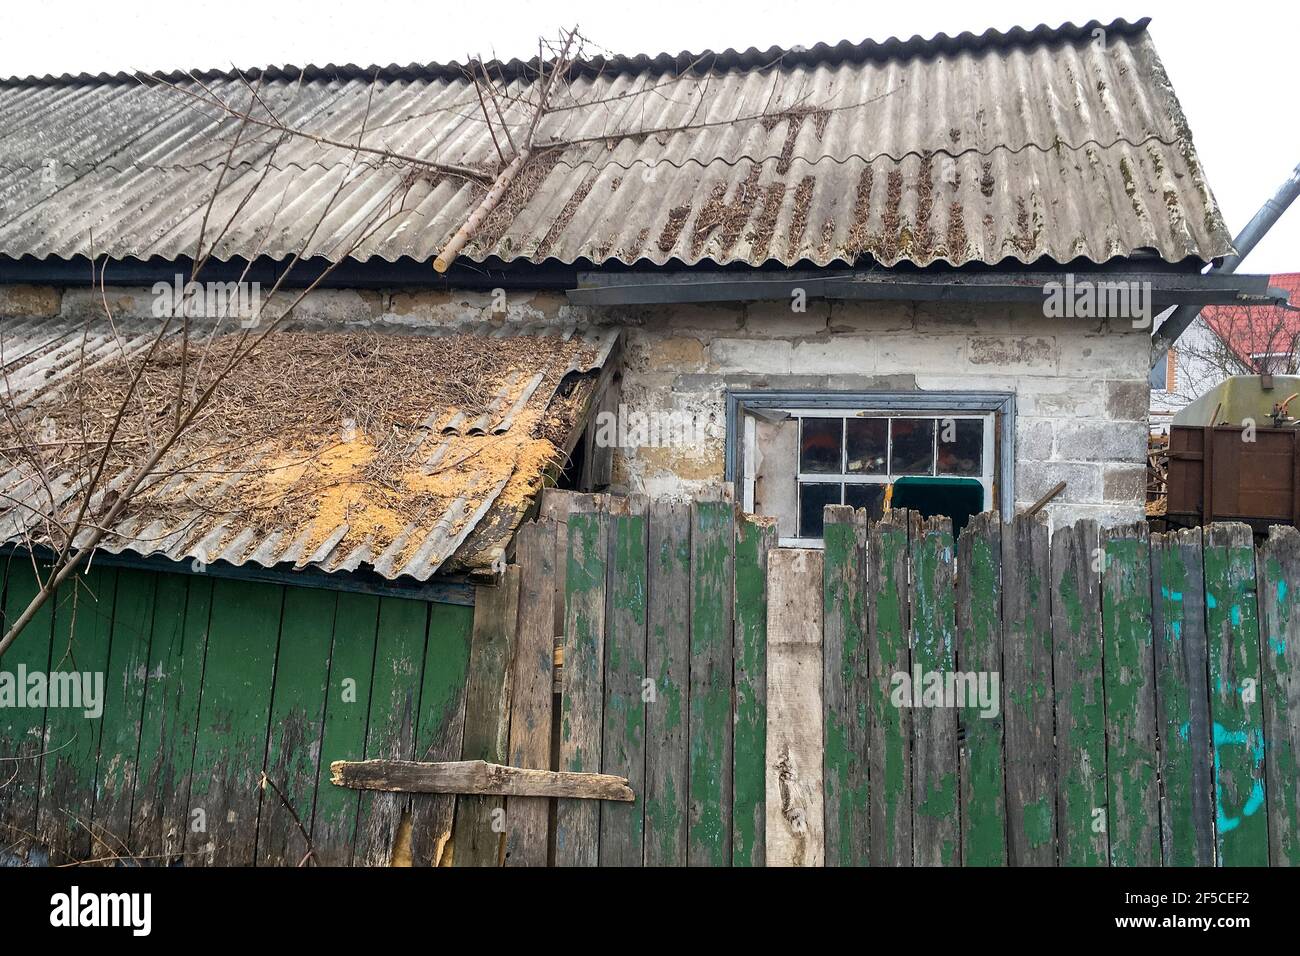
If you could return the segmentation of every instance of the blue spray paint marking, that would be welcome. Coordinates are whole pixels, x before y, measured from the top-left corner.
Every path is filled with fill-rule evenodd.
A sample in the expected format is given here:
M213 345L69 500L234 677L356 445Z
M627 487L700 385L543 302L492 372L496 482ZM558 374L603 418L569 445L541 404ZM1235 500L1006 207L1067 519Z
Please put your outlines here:
M1206 606L1210 609L1215 609L1217 606L1217 601L1212 593L1206 592Z
M1241 627L1241 610L1239 605L1233 604L1230 609L1230 614L1231 622L1234 627Z
M1187 741L1189 737L1190 722L1184 722L1178 729L1178 734L1181 740Z
M1265 797L1263 779L1259 772L1263 759L1263 745L1262 734L1245 731L1229 731L1216 721L1213 725L1213 741L1217 830L1222 835L1238 827L1244 818L1253 815L1263 806ZM1222 800L1220 747L1227 745L1247 745L1251 746L1253 764L1255 769L1253 786L1239 816L1229 817L1225 812Z
M1278 602L1281 602L1285 600L1288 588L1285 580L1279 579L1276 586Z
M1181 621L1176 620L1172 622L1172 633L1174 641L1177 642L1181 640Z

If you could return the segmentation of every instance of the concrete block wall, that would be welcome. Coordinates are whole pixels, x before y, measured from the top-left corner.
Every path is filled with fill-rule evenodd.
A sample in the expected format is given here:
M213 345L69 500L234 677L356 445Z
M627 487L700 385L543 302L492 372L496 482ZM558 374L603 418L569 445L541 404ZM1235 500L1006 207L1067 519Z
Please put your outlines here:
M509 292L503 297L482 291L388 290L319 290L298 306L294 322L328 328L384 328L392 330L484 323L624 326L627 334L622 403L631 411L688 413L695 421L700 441L687 445L620 449L614 461L616 489L657 495L689 495L723 480L726 389L987 390L1014 392L1017 398L1015 499L1022 508L1062 479L1067 489L1047 508L1054 524L1088 516L1110 525L1143 517L1148 403L1146 332L1123 323L1045 318L1037 305L968 306L921 303L856 303L809 301L805 312L795 314L786 303L603 309L571 307L561 292ZM0 318L103 315L99 290L0 285ZM108 299L117 316L145 318L152 316L153 292L146 288L110 288Z

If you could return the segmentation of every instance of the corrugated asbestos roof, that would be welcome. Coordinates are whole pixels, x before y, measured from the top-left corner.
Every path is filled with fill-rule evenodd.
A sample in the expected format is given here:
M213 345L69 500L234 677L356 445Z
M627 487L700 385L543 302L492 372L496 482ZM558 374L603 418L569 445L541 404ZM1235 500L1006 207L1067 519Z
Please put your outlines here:
M291 410L284 415L281 436L226 434L221 442L166 459L156 478L122 516L100 550L238 565L313 567L329 572L370 568L388 580L406 576L425 582L437 572L485 567L508 542L539 487L545 461L531 451L542 433L561 445L582 423L578 418L618 340L618 330L576 332L573 328L478 328L386 330L383 335L470 336L452 343L459 349L508 348L517 358L489 401L467 413L453 405L429 407L423 423L398 435L399 446L407 441L407 470L388 469L373 479L354 450L369 448L370 434L318 436L314 450L283 452L302 436ZM137 360L155 336L158 325L119 319L115 327L70 319L6 320L0 339L5 388L27 412L29 435L39 436L53 405L66 401L72 383L126 354ZM62 510L77 504L73 473L54 476L47 492L30 457L0 450L0 542L49 542L31 515L51 514L50 499ZM419 516L382 534L360 520L368 517L366 495L386 483L418 504ZM256 514L253 502L291 494L299 485L307 488L290 510L297 527L271 526ZM106 512L129 474L124 468L101 486L90 502L90 517ZM332 381L331 368L311 369L323 389ZM285 369L300 366L294 354L276 354ZM327 508L327 494L344 505ZM315 328L312 335L343 335ZM90 533L87 528L75 540L83 544ZM84 347L87 373L80 372Z
M1231 241L1194 150L1187 124L1142 20L828 47L590 60L580 66L538 128L538 152L463 254L470 259L699 263L969 262L1106 260L1151 251L1167 261L1210 260L1230 252ZM180 258L194 253L209 196L220 178L223 190L208 221L233 224L216 245L216 257L344 256L366 221L381 215L385 225L353 251L352 258L431 260L478 204L486 185L409 161L457 164L494 174L499 162L474 89L457 64L384 68L316 67L164 78L198 97L212 95L243 108L259 88L254 114L335 142L357 142L404 159L351 151L296 136L277 146L274 131L251 127L165 85L124 75L13 81L0 85L0 255ZM507 114L518 130L530 115L537 65L515 61L490 67L508 87ZM218 172L229 152L234 169Z

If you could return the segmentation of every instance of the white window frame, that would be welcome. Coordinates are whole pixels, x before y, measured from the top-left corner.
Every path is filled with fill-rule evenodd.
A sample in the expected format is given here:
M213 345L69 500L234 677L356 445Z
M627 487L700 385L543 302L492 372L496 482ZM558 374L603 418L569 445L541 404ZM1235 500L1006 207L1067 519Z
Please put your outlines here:
M726 474L729 481L740 479L741 506L752 512L754 505L754 461L755 417L744 414L747 407L784 412L794 418L890 418L943 420L974 419L985 421L982 467L980 476L932 475L979 481L984 493L984 509L992 508L995 492L1005 520L1013 500L1015 404L1013 394L992 392L950 392L862 393L801 392L797 393L734 391L727 395L727 447ZM797 459L792 464L792 480L796 482L796 529L799 507L798 481L887 484L902 475L892 475L892 462L888 463L886 473L879 475L853 475L845 473L843 457L840 473L799 473ZM782 535L778 544L788 547L822 547L822 539ZM887 441L887 454L892 456L892 443ZM937 454L932 453L933 467L937 469ZM841 455L847 454L842 441Z

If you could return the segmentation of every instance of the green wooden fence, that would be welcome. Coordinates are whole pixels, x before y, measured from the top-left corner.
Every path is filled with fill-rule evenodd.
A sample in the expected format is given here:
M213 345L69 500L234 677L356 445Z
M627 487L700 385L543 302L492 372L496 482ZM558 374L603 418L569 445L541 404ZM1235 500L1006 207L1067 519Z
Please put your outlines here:
M568 495L545 526L565 570L555 579L563 657L559 767L627 775L639 799L629 806L559 800L556 857L558 863L732 865L823 862L827 865L1287 865L1299 861L1300 727L1300 532L1282 528L1257 549L1242 525L1149 536L1145 524L1105 530L1088 521L1050 531L1042 515L1003 525L992 515L978 516L955 541L948 522L895 511L876 524L847 508L827 508L824 552L776 552L773 528L720 500L675 504ZM903 686L923 689L915 707L898 697ZM983 679L995 707L973 694Z
M1149 536L1144 526L1102 530L1088 521L1050 533L1042 515L1002 525L994 515L976 516L955 541L947 521L897 511L874 523L848 508L828 507L824 550L778 549L772 523L742 514L725 498L686 503L550 492L517 538L517 560L497 587L478 587L475 607L97 565L41 613L0 664L0 670L104 672L105 708L97 720L70 708L0 706L0 861L182 861L188 864L724 865L1291 865L1300 859L1300 532L1281 528L1257 548L1243 525ZM372 758L481 759L523 767L612 773L629 778L636 802L358 792L329 783L331 760ZM8 558L1 608L7 618L21 611L37 587L29 560Z
M220 578L110 567L96 563L48 603L0 662L0 673L96 672L103 674L103 710L96 718L72 707L3 706L0 716L0 863L100 861L148 863L300 865L311 848L318 864L389 863L403 818L412 815L409 798L343 789L329 784L330 760L378 757L458 759L473 613L472 607ZM2 605L5 620L20 613L39 587L30 557L5 558ZM419 833L442 837L412 842L414 862L433 863L451 828L451 807L422 802Z

